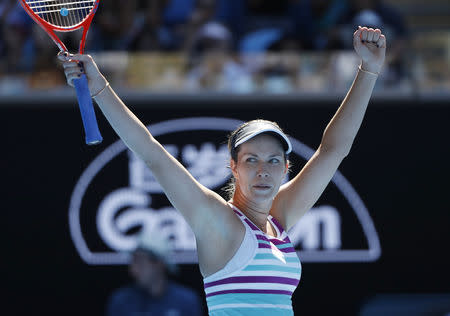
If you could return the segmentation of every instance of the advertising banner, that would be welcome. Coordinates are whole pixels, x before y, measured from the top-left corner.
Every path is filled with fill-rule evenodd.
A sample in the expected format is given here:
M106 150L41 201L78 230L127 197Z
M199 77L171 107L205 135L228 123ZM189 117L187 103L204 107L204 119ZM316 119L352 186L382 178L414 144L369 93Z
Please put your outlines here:
M96 146L85 146L80 116L75 103L54 102L47 104L16 104L0 106L0 128L2 133L1 168L2 209L5 239L4 256L5 269L4 280L12 315L103 315L107 298L114 289L131 281L126 266L130 250L135 247L138 233L143 229L154 229L171 244L173 262L180 266L180 273L173 278L204 296L202 278L198 268L195 241L191 230L177 210L172 207L147 166L121 142L99 111L98 118L104 142ZM351 151L316 204L289 232L302 263L302 279L293 297L294 313L301 315L359 315L360 310L371 311L377 299L364 309L364 305L379 294L423 293L431 295L450 292L450 279L448 254L450 210L445 199L448 193L450 147L447 140L450 109L447 104L386 102L380 100L370 105ZM223 189L230 177L227 135L243 121L260 118L276 121L292 140L293 151L289 158L292 166L286 182L298 173L320 143L323 131L336 110L340 102L316 102L308 104L289 101L222 100L213 98L193 102L125 101L164 147L185 166L199 182L225 197Z

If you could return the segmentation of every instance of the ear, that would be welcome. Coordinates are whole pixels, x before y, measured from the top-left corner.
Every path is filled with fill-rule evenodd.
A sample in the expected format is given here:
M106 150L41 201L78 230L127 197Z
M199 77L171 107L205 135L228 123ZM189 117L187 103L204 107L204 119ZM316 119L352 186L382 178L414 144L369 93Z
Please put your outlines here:
M284 174L287 174L289 170L289 161L286 161L285 167Z
M234 160L234 159L231 158L230 161L230 168L234 177L235 179L237 175L237 164Z

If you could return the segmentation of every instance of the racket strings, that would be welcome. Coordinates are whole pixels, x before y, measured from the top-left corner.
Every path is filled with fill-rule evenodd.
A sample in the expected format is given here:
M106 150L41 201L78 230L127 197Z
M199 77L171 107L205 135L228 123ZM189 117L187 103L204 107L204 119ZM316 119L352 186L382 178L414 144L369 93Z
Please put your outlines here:
M27 5L40 17L49 23L50 23L59 27L72 27L82 22L90 13L94 6L95 0L26 0Z

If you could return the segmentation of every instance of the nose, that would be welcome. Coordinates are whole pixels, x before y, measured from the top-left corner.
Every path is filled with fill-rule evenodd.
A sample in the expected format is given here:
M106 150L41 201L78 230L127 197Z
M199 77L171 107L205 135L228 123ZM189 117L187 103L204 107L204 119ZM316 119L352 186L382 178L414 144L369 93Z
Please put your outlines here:
M262 164L259 164L257 172L257 176L261 178L264 178L269 176L267 169L265 165L266 164L260 163Z

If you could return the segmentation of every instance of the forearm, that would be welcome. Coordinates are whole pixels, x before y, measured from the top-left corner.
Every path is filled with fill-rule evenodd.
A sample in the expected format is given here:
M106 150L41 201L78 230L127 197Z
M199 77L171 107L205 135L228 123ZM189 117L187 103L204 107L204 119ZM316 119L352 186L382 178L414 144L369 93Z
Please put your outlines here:
M160 144L153 138L148 130L136 116L132 113L115 93L109 85L106 79L100 72L92 57L80 54L72 55L65 53L59 53L58 58L62 63L68 84L74 86L73 81L79 78L84 72L88 79L88 83L91 94L106 118L115 131L130 149L148 164L166 159L166 153Z
M114 130L129 148L144 160L146 161L151 160L150 156L154 145L156 145L153 138L148 130L142 122L133 114L116 94L110 86L108 85L103 91L94 98L100 109Z
M333 150L338 152L345 156L349 152L356 135L361 125L363 119L378 76L358 69L355 79L341 105L329 123L324 132L321 144L321 148L325 150Z

